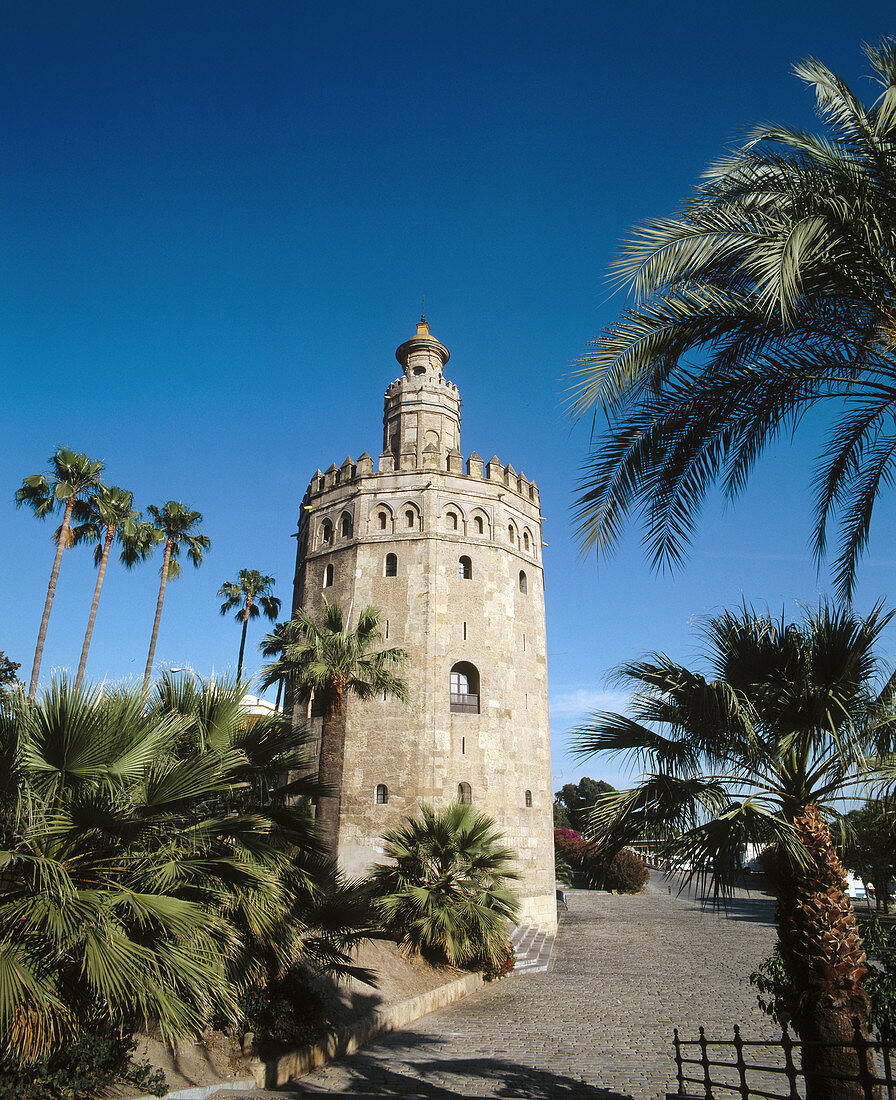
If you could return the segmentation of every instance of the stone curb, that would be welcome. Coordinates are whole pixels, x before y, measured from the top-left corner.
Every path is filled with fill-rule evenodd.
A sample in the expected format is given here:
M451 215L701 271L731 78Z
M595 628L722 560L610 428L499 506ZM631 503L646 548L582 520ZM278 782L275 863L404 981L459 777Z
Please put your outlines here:
M202 1100L218 1091L242 1092L257 1088L277 1088L303 1076L335 1059L353 1053L378 1036L401 1028L425 1015L448 1005L481 987L485 983L480 973L471 973L409 999L375 1009L371 1014L342 1028L322 1042L302 1047L267 1062L255 1058L248 1066L254 1077L234 1080L225 1079L212 1085L191 1087L166 1093L160 1100ZM154 1096L144 1095L130 1100L157 1100Z
M302 1077L333 1060L353 1053L381 1034L399 1029L436 1010L446 1006L481 987L483 983L482 974L472 973L403 1001L376 1009L368 1016L342 1028L334 1035L319 1043L300 1048L267 1062L257 1060L250 1063L256 1087L276 1088Z

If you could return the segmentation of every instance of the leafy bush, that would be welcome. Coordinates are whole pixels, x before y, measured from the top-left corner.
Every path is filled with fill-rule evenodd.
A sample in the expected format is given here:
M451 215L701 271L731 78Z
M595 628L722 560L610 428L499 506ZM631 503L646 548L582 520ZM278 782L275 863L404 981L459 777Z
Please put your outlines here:
M387 929L398 934L405 954L422 954L455 966L469 967L484 959L495 965L505 955L508 943L504 922L515 919L519 908L518 898L505 884L520 877L511 864L515 854L505 847L493 821L468 805L454 803L440 813L424 805L419 817L406 819L405 823L384 835L384 851L395 863L373 869L368 880L374 910Z
M245 1029L255 1035L255 1049L262 1058L270 1057L323 1039L327 1033L331 1006L330 999L312 975L296 967L280 980L271 982L266 988L248 990L240 999Z
M573 885L593 889L614 890L621 893L639 893L649 879L649 872L643 860L629 849L624 849L608 860L597 845L586 840L572 830L558 829L554 832L557 863L572 870Z
M24 1066L6 1058L0 1058L0 1100L84 1100L103 1094L113 1085L128 1083L147 1093L162 1097L169 1089L162 1070L155 1070L146 1062L132 1065L129 1058L137 1044L132 1037L119 1033L110 1034L103 1026L85 1030L76 1041L32 1065Z

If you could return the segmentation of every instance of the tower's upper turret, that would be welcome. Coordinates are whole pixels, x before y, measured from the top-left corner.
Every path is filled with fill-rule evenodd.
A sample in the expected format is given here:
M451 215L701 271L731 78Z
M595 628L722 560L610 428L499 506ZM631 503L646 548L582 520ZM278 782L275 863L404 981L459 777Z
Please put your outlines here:
M449 350L431 334L425 316L421 315L416 334L399 346L395 356L403 368L403 374L390 385L385 394L383 451L393 454L396 468L408 469L422 467L424 453L443 455L460 452L460 397L457 387L443 376L442 370L450 355Z

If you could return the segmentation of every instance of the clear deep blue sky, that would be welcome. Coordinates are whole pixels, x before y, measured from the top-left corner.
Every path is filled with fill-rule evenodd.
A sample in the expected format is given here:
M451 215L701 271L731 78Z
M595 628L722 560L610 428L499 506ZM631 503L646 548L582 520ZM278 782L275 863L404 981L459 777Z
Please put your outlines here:
M432 331L452 352L446 372L464 396L463 451L500 456L538 482L542 493L555 784L585 773L619 782L612 764L569 762L563 734L592 708L618 701L605 676L619 661L654 648L692 660L696 619L745 599L793 614L827 589L807 550L812 430L761 463L746 495L732 508L709 502L687 567L674 576L650 574L635 533L606 564L580 560L571 532L570 509L588 430L568 424L562 408L571 365L624 303L610 296L605 272L631 224L673 211L707 164L760 120L813 126L812 99L789 70L804 55L818 56L871 98L860 44L895 30L892 3L586 3L316 4L274 0L142 0L58 3L30 0L5 6L0 46L3 284L0 342L4 367L0 461L0 570L5 607L0 645L29 674L52 556L52 528L13 508L13 492L61 443L106 461L109 481L132 489L139 507L175 498L201 511L213 545L202 568L169 585L156 659L207 673L235 668L239 625L219 617L216 590L245 566L274 574L285 606L290 602L298 503L315 468L381 449L382 392L398 372L393 349L413 332L423 293ZM87 670L92 678L136 678L143 672L157 588L157 563L130 574L110 566ZM65 555L41 675L77 664L95 577L89 553ZM879 502L856 601L862 611L886 591L893 570L894 498ZM260 627L250 628L247 668L256 671ZM896 633L885 640L896 659Z

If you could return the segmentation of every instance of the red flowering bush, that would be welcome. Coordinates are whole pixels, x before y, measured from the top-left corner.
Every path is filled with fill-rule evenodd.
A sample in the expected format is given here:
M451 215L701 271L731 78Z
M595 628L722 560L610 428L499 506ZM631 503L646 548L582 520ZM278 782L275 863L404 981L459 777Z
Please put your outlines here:
M603 855L598 845L586 840L572 830L558 828L555 833L555 851L558 863L570 867L573 875L573 885L593 889L614 890L621 893L639 893L649 879L649 872L643 860L629 849L624 849L608 860Z

